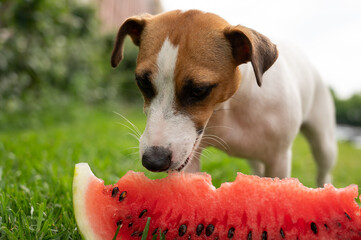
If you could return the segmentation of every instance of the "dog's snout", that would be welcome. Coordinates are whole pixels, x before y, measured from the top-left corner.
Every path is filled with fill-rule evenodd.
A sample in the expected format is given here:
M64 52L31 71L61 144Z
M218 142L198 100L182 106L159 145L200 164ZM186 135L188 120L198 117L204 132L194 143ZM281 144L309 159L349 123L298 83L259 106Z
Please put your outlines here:
M146 149L142 157L142 163L144 167L151 171L156 172L166 171L170 167L171 163L172 153L169 149L159 146L154 146Z

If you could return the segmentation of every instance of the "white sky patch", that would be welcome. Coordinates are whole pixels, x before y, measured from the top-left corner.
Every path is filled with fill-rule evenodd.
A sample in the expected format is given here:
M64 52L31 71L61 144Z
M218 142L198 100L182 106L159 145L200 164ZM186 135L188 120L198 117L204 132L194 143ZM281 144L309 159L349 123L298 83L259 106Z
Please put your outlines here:
M254 29L264 34L269 37L290 42L302 49L319 71L323 77L324 81L335 90L339 97L347 97L356 92L361 92L361 75L359 71L361 63L361 0L274 0L273 1L267 0L187 0L178 1L168 0L161 0L165 11L176 9L186 10L189 9L197 9L218 14L234 25L240 24Z

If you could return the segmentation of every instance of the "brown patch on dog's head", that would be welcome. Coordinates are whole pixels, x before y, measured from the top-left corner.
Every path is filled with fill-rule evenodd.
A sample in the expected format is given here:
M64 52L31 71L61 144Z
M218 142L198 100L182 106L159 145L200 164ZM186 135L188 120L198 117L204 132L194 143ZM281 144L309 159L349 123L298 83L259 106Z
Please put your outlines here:
M167 160L169 169L180 171L187 165L200 141L203 130L214 111L216 105L229 99L237 90L241 81L241 75L237 65L251 61L253 66L258 84L261 85L262 74L273 64L277 57L277 49L267 38L251 29L239 26L232 26L217 15L194 10L185 12L173 11L154 16L137 16L127 19L119 29L112 56L111 61L113 67L117 66L123 57L123 43L126 35L130 36L139 49L135 74L137 83L144 97L144 105L148 120L145 130L140 139L140 152L144 161L151 158L149 150L155 147L161 147L170 150L172 154L165 156L153 156L155 166L159 159Z
M179 11L173 11L154 16L138 16L127 19L119 29L112 56L112 67L117 66L123 57L123 40L126 35L130 35L133 41L139 48L136 71L137 76L148 74L150 83L157 74L157 57L164 41L168 38L171 43L179 48L176 66L174 74L175 90L177 98L175 102L175 109L192 117L197 126L204 126L212 114L215 105L228 99L237 91L241 78L237 65L251 61L253 66L258 85L261 86L263 73L268 70L278 57L277 47L266 37L251 29L241 26L232 26L226 21L217 15L194 10L185 12ZM190 96L194 91L211 86L209 95L200 101ZM149 105L151 99L144 95L145 105Z

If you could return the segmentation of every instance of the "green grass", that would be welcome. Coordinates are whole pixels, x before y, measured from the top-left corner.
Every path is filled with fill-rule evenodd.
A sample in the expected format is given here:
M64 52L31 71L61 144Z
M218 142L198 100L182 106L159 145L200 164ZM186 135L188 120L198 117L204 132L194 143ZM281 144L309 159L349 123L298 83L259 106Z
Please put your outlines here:
M70 106L23 114L0 114L0 239L80 239L73 214L71 188L74 164L80 162L88 162L96 175L104 179L106 184L114 182L129 170L144 171L139 158L136 139L129 135L130 130L121 124L128 123L112 111L118 112L126 116L143 131L145 123L145 118L140 108L124 107L119 105L105 106L87 106L80 104L74 104ZM202 170L211 173L215 186L219 186L222 182L235 180L237 170L249 174L251 170L244 160L229 157L225 154L215 149L210 149L202 159ZM339 160L334 171L334 183L338 188L354 183L361 186L361 164L360 160L361 150L357 150L346 143L339 143ZM315 187L315 165L303 137L299 136L294 145L292 177L298 177L306 186ZM146 173L150 178L164 177L165 174Z

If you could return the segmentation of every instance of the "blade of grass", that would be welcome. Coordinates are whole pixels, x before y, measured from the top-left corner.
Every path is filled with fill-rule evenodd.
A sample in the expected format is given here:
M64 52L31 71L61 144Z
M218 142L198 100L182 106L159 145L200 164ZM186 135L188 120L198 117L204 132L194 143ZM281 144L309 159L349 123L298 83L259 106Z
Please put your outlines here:
M20 222L24 232L24 235L25 239L30 239L31 237L30 230L30 226L26 215L22 209L20 212L21 220Z
M22 216L20 212L19 214L19 227L18 225L19 230L18 228L19 232L18 231L19 239L21 240L25 240L24 235L26 234L23 232L22 221Z
M38 213L37 222L36 233L38 236L40 229L41 231L41 226L43 219L44 213L43 213L45 206L45 202L44 202L40 204Z
M49 238L50 239L69 239L63 236L67 233L66 231L62 231L62 232L57 233Z
M161 229L159 230L160 240L165 240L165 234L161 232L163 231Z
M120 229L122 226L122 224L118 225L117 229L113 238L113 240L116 240L117 237Z
M19 238L15 237L15 236L9 229L3 226L3 227L0 228L0 233L1 231L5 232L5 236L8 237L5 239L16 240Z
M51 224L50 222L52 222L48 219L46 219L44 222L39 234L42 235L42 234L46 236L46 233L47 235L49 228L50 230Z
M149 228L151 218L149 217L148 216L147 221L145 228L144 228L141 240L146 240L147 236L148 236Z

